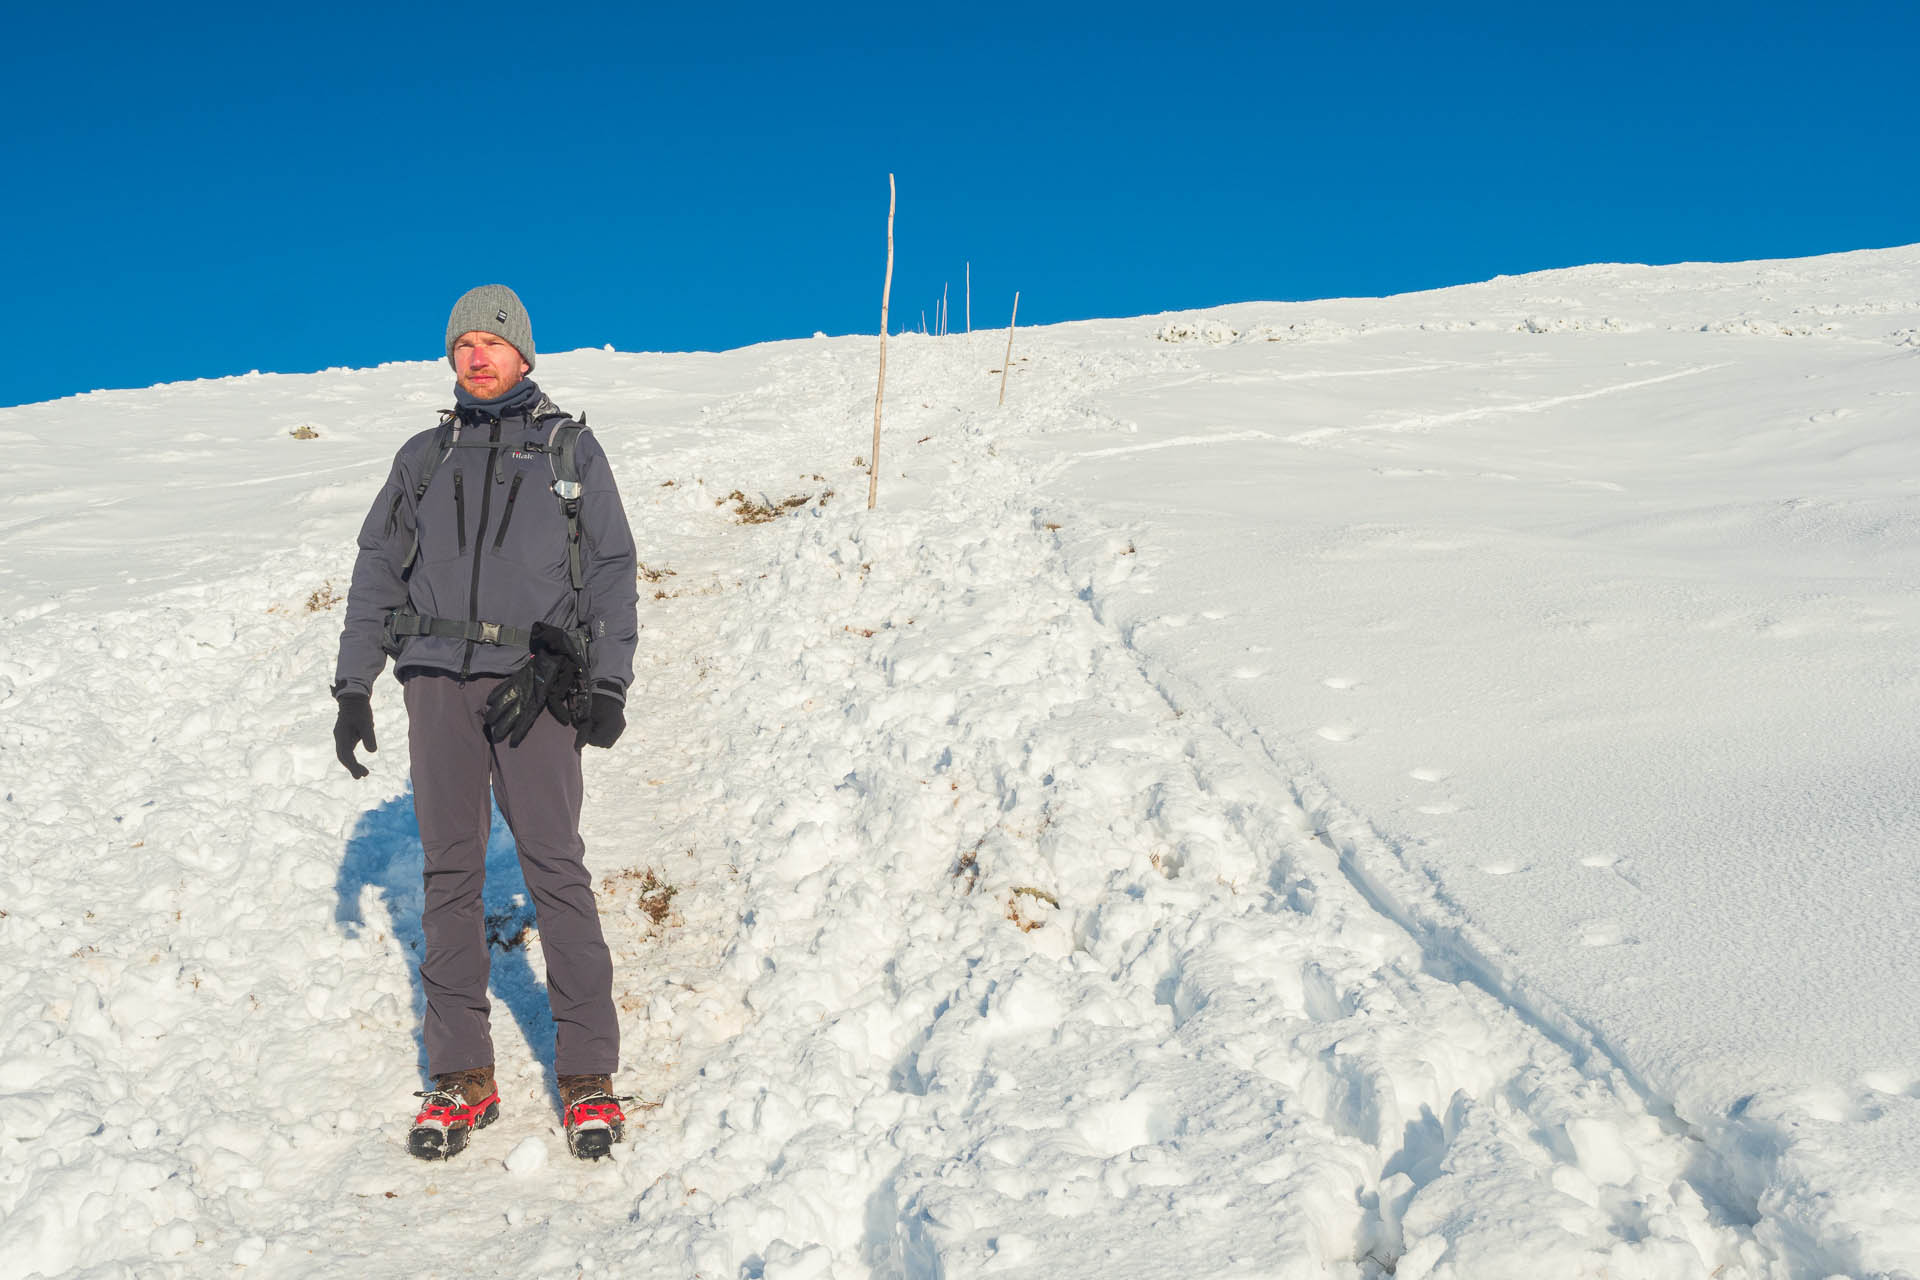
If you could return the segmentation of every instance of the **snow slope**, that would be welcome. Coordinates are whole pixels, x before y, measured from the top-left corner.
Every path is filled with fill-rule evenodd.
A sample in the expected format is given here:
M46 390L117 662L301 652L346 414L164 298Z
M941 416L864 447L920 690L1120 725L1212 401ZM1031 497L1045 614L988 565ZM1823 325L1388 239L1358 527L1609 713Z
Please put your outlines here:
M864 511L875 340L825 338L714 355L548 354L542 386L589 415L615 462L649 579L629 736L588 760L587 839L615 954L631 1090L654 1104L614 1162L576 1166L556 1134L539 946L503 830L489 883L504 1118L447 1167L411 1161L400 1140L418 1087L418 865L397 686L379 686L374 776L355 785L332 759L327 686L354 530L398 443L450 394L439 362L181 384L0 411L0 839L0 1268L11 1274L678 1274L714 1276L1804 1277L1920 1273L1920 1080L1913 879L1920 253L1908 248L1775 264L1583 268L1393 299L1273 304L1021 332L1005 408L994 405L1004 332L892 340L880 509Z

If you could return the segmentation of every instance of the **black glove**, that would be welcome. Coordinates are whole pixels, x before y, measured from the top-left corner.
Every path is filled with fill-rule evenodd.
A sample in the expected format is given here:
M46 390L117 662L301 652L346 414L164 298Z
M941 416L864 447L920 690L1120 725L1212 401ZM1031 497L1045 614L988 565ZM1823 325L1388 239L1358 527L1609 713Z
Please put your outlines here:
M566 665L550 684L547 693L547 707L557 721L569 727L577 725L587 713L587 689L588 655L574 634L544 622L535 624L531 632L531 647L534 654L547 653L563 659Z
M377 752L373 719L369 695L344 692L337 697L338 713L333 733L337 757L353 778L358 779L368 776L369 770L356 759L354 751L355 744L363 744L370 754Z
M544 623L536 623L531 632L530 658L505 679L488 696L484 718L488 738L495 743L505 740L511 748L520 746L542 713L551 710L564 725L573 723L570 713L571 695L581 677L573 641L563 630Z
M576 750L590 745L604 749L613 747L623 732L626 724L622 700L615 694L595 690L592 696L588 717L580 724L576 737Z

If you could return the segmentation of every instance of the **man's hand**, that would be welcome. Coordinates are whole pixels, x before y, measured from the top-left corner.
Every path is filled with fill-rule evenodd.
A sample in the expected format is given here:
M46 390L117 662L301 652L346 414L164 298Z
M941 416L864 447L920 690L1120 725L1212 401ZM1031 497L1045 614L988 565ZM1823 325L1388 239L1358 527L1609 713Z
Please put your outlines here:
M579 726L576 738L576 750L588 745L605 749L613 746L624 730L626 724L622 700L614 694L597 691L593 694L588 718Z
M333 733L337 757L353 778L358 779L368 776L369 770L356 759L354 751L355 744L363 744L370 754L377 752L373 719L369 695L346 693L338 696L338 714Z

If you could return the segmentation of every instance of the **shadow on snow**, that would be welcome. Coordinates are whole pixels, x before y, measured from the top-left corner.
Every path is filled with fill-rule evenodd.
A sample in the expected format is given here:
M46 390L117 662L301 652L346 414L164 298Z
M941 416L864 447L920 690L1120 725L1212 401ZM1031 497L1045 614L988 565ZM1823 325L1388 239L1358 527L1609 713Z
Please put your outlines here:
M409 786L407 792L363 814L345 848L337 878L336 924L351 938L379 924L367 920L369 895L383 907L395 936L408 953L417 1059L424 1086L428 1081L423 1035L425 999L418 966L425 939L421 922L423 854ZM533 972L526 943L537 920L518 861L515 845L497 806L492 807L483 901L491 967L489 990L494 1000L507 1007L532 1053L551 1081L554 1071L554 1026L543 980Z

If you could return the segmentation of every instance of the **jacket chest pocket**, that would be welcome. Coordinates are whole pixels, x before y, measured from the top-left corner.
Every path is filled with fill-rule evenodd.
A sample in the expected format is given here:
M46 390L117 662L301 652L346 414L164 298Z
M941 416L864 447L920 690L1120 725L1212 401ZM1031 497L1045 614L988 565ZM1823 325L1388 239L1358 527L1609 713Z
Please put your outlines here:
M526 470L520 470L513 476L501 511L496 533L493 540L493 549L498 552L503 546L511 526L526 475Z
M468 481L466 468L447 468L433 478L425 494L421 496L415 516L419 535L419 559L426 564L460 558L465 555L475 532L473 526L478 517L479 486Z
M509 468L503 477L506 483L504 501L496 497L498 518L487 541L489 554L502 556L544 576L565 575L567 559L566 526L557 498L553 495L544 463Z

